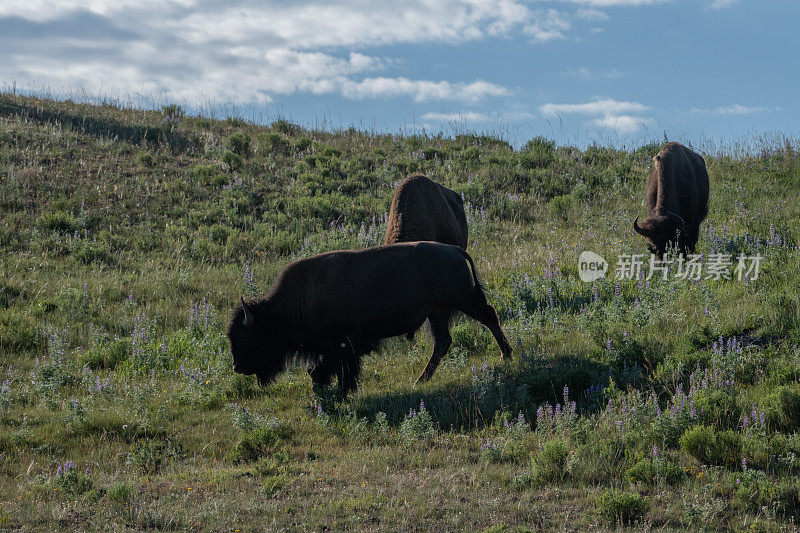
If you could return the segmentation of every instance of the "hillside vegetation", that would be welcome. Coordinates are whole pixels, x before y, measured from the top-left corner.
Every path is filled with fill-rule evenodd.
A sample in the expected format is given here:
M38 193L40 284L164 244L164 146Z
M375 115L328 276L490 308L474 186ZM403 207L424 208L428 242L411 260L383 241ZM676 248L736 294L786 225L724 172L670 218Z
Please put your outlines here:
M711 179L711 204L697 249L704 254L762 255L761 270L756 280L613 279L618 255L647 252L631 223L643 207L645 185L658 144L623 150L596 145L581 150L536 137L517 150L501 139L477 135L439 136L310 131L282 120L268 125L186 116L178 105L152 111L0 95L0 529L148 530L485 530L636 528L789 530L800 518L800 275L800 144L791 138L745 150L716 149L704 154ZM325 251L381 244L392 191L407 174L421 172L464 195L470 227L469 251L515 351L513 362L504 365L487 329L462 317L453 324L453 346L431 382L414 386L433 346L423 330L413 340L391 339L366 359L358 391L341 402L332 388L314 393L304 368L295 366L266 389L232 371L224 324L241 296L262 296L287 262ZM577 258L584 249L600 253L611 265L609 277L589 284L578 280Z

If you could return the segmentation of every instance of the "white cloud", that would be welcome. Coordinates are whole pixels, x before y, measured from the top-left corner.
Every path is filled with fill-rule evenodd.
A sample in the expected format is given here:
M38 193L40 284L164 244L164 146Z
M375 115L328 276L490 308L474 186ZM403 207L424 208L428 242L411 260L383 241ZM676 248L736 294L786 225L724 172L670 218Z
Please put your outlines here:
M590 123L601 128L606 128L614 130L622 134L626 134L633 133L652 122L652 120L645 117L625 115L605 115L602 117L594 119Z
M693 114L706 115L744 115L781 110L777 107L753 106L746 106L739 104L734 104L727 106L722 106L715 108L708 109L706 108L692 108L690 112Z
M597 9L591 8L579 8L576 12L576 16L581 19L590 21L595 22L600 22L607 21L609 18L607 14L603 11Z
M459 112L429 112L422 115L421 120L428 122L485 122L493 119L489 115L482 113L470 111L463 111Z
M622 134L634 133L644 126L652 123L652 119L641 115L651 109L646 105L636 102L617 101L609 98L578 104L556 104L550 103L540 106L540 110L543 115L553 117L565 114L571 114L586 115L592 118L586 124L597 127L612 129Z
M553 116L560 113L564 113L568 114L572 113L593 115L598 114L609 115L623 113L636 112L640 113L651 109L647 106L636 102L617 101L613 99L608 98L580 104L554 104L550 103L542 105L540 109L543 114Z
M206 0L3 0L0 4L0 80L47 87L56 92L73 89L110 95L139 94L169 99L239 103L261 102L289 94L335 94L354 99L395 97L408 98L416 102L457 100L471 103L482 99L508 96L512 89L478 78L459 80L412 79L397 60L369 53L371 47L400 44L461 43L475 40L523 36L536 43L565 38L571 29L571 17L600 21L608 17L596 7L648 4L659 0L560 0L580 4L575 16L525 0L410 0L400 3L377 3L366 0L342 0L295 2L284 0L244 0L233 2Z
M601 71L593 71L585 67L577 67L579 68L569 69L561 73L567 77L590 81L604 79L615 79L623 77L624 73L616 69L613 69Z
M566 0L574 3L592 6L593 7L605 7L628 6L641 6L668 2L671 0Z
M570 29L571 25L557 10L551 9L550 10L537 12L537 16L524 27L524 32L532 37L535 42L545 42L551 40L564 38L564 32Z
M733 5L739 1L737 0L715 0L709 5L710 9L721 9L729 7Z
M421 119L428 122L487 122L491 121L502 122L516 122L530 120L537 116L533 113L519 109L513 109L511 110L505 110L489 113L473 111L459 111L427 112L422 115Z
M357 82L348 81L343 85L342 94L351 98L372 98L406 96L410 97L417 102L422 102L432 100L455 100L475 102L489 96L504 96L510 94L509 90L501 86L481 80L470 83L453 83L445 81L413 80L402 77L392 78L378 77L376 78L367 78Z
M458 81L414 79L401 75L376 76L369 73L392 70L398 65L393 59L365 54L364 48L390 44L443 42L456 43L520 33L540 42L563 37L570 24L557 10L531 10L523 0L410 0L401 4L377 4L364 0L302 2L246 0L235 3L221 3L214 0L82 0L6 0L0 3L0 35L3 21L20 26L8 46L0 47L0 77L8 81L48 86L54 89L80 89L97 93L139 93L192 101L207 99L247 103L295 93L338 94L352 99L402 97L416 101L457 100L468 102L511 94L508 88L480 79Z

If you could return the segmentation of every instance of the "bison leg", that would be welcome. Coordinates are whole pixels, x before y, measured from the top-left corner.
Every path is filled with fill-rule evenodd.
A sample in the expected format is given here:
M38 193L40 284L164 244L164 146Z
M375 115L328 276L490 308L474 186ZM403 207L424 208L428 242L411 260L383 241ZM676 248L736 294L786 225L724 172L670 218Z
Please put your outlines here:
M687 240L685 253L695 253L696 249L696 245L698 241L699 237L699 225L692 229L688 236Z
M350 392L356 389L361 365L361 355L360 346L356 345L348 340L337 354L339 363L337 370L337 375L339 387L342 396L346 396Z
M452 342L452 339L449 332L449 322L451 314L449 311L437 310L432 313L429 318L431 329L434 339L434 345L433 352L426 367L416 382L424 382L430 379L438 366L442 358L449 348Z
M321 356L319 360L308 367L307 372L311 378L314 387L323 387L329 385L333 377L337 372L336 368L331 363L331 358L329 357Z
M494 308L486 302L485 297L481 291L475 301L468 302L458 309L467 315L483 324L490 330L498 345L501 351L501 359L511 359L512 348L504 334L499 324L499 320L496 312Z

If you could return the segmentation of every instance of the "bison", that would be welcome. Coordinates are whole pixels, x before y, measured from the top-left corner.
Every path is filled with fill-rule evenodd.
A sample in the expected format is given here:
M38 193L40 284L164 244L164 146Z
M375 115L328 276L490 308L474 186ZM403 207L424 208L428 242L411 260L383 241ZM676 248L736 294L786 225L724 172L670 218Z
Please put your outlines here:
M676 243L681 254L694 253L699 235L700 224L708 213L709 180L704 159L697 153L678 143L671 142L665 145L653 159L654 167L650 175L647 187L647 205L649 217L638 224L638 216L633 224L634 230L647 240L648 247L653 254L662 257L670 243Z
M294 262L284 268L265 298L243 303L232 314L227 332L230 341L234 370L239 373L256 375L262 386L274 379L293 358L305 361L315 386L328 384L336 375L342 395L355 389L363 355L377 348L381 340L415 331L427 318L430 322L434 341L433 353L419 380L429 380L450 346L449 319L455 311L460 311L487 326L498 343L503 358L510 358L512 349L502 331L494 308L488 304L470 257L464 250L455 246L432 242L412 242L365 249L328 252Z
M389 213L385 244L415 241L435 241L454 245L466 250L468 239L467 224L463 201L460 195L422 175L415 175L407 178L401 183L393 196Z

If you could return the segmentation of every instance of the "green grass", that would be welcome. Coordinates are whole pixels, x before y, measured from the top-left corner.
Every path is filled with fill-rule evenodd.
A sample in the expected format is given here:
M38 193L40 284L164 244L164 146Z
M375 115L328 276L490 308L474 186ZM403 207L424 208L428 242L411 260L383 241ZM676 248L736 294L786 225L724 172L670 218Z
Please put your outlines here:
M646 252L630 223L643 209L645 182L658 146L577 149L537 137L517 151L501 139L485 136L399 136L357 131L320 132L278 120L269 126L188 116L177 106L147 111L0 95L0 528L108 530L153 528L186 530L349 529L518 530L631 527L788 530L800 517L797 476L800 448L800 279L797 274L800 227L800 145L797 140L753 141L749 149L706 147L713 199L699 244L700 252L764 255L757 281L578 281L577 256L586 248L601 254L615 267L617 254ZM324 251L381 244L391 194L398 183L411 172L422 172L464 195L470 226L470 252L516 352L512 363L501 364L496 346L482 327L460 317L453 326L453 346L431 382L414 386L433 346L426 335L387 341L379 353L366 357L359 390L342 403L331 388L315 395L303 369L295 366L266 389L232 371L224 326L239 297L263 294L287 262Z

